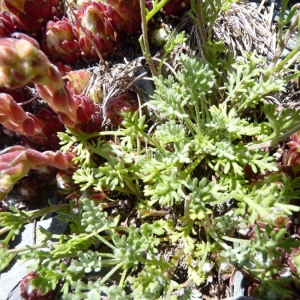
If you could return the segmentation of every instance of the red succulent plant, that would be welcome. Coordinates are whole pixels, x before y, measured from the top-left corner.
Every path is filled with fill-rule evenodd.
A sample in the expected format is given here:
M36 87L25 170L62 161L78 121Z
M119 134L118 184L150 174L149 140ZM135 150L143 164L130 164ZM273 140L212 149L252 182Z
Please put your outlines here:
M50 57L56 60L60 61L64 63L75 63L80 57L80 51L73 27L69 20L65 18L61 20L55 18L54 21L49 21L46 26L45 39L43 47L44 52L48 52Z
M7 9L12 13L14 21L18 28L30 32L34 34L41 34L46 25L47 22L55 17L59 17L62 11L61 4L60 0L50 0L46 1L40 0L4 0L4 3Z
M121 94L121 95L110 98L107 103L108 103L106 109L106 115L109 119L112 125L117 126L119 126L122 122L124 118L124 114L129 112L133 113L138 110L139 106L139 103L137 98L135 94L129 91L127 91Z
M104 59L109 58L115 49L120 40L119 32L115 24L111 19L108 13L108 6L106 3L98 2L87 2L76 12L77 20L76 24L79 46L84 56L90 58L99 58L97 50Z
M67 82L67 86L70 91L71 91L73 95L78 95L82 93L86 87L89 81L91 76L89 72L87 70L83 69L79 70L77 70L68 72L64 78L68 80Z
M300 176L300 132L297 132L290 137L290 141L287 144L289 148L289 150L283 155L282 162L282 167L291 177Z
M16 29L16 27L10 15L7 11L1 11L0 14L0 38L9 37Z
M27 300L48 300L52 299L53 295L53 291L49 291L48 293L44 294L42 294L42 292L40 288L34 288L32 284L32 280L37 277L38 277L38 274L34 272L30 272L23 278L20 284L20 290L22 299Z
M32 169L38 169L46 167L48 165L62 170L66 170L70 164L67 158L63 153L59 151L55 152L51 151L40 152L36 150L26 148L22 146L14 146L7 148L0 152L0 200L2 200L12 189L15 183L25 176Z
M106 1L109 5L107 9L111 18L118 26L121 30L128 33L133 34L139 33L141 30L141 14L139 0L108 0Z
M4 127L10 130L18 133L27 137L31 141L37 144L42 145L51 145L55 149L59 148L59 140L57 136L57 132L63 131L66 129L60 121L57 115L53 113L50 109L42 109L38 114L34 115L30 113L24 111L22 107L18 105L10 95L6 94L0 94L0 121Z
M190 9L191 5L190 0L170 0L163 8L163 12L168 15L180 16L183 13Z
M102 123L102 112L99 105L95 103L86 96L73 96L71 92L65 84L60 73L56 67L52 65L46 55L27 41L22 39L18 40L11 38L2 38L0 46L0 86L8 88L18 88L26 85L31 82L34 83L39 94L49 105L58 116L61 122L67 127L90 133L100 130ZM22 115L25 114L15 106L15 110Z

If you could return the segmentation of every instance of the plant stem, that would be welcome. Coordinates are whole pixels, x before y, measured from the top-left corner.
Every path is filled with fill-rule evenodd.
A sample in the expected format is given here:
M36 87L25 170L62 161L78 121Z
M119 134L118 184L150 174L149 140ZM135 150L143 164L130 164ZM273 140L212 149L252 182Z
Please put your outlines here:
M7 226L8 227L4 227L0 229L0 236L7 232L11 230L11 228Z
M123 287L124 285L125 280L127 272L127 270L124 270L121 277L119 284L120 287Z
M7 245L12 237L13 237L15 232L12 230L7 234L7 235L5 239L4 240L5 245ZM10 228L9 229L10 231Z
M153 145L161 151L161 153L165 153L165 149L157 142L152 137L142 130L141 130L138 128L137 127L138 132Z
M136 195L137 197L142 198L142 196L136 188L132 181L129 179L124 178L124 181L125 183L128 187L132 194Z
M280 17L278 21L278 36L279 44L280 46L283 42L282 36L283 34L284 17L284 16L286 12L288 0L284 0L282 1Z
M111 271L107 273L105 277L104 276L100 282L102 284L106 282L115 272L123 266L123 262L120 263L114 267Z
M153 9L147 13L146 18L147 23L156 13L160 11L160 9L161 9L171 0L163 0L158 3L154 5Z
M208 228L207 233L208 231L208 233L215 241L219 243L219 245L223 247L224 250L226 250L230 248L230 247L223 242L217 235L213 229L211 225L210 221L206 213L204 214L205 216L205 221L206 225Z
M297 16L293 22L290 26L283 39L280 41L279 42L277 47L273 58L269 66L269 72L273 70L278 62L279 58L293 33L294 33L298 26L299 20L299 15L297 15ZM289 55L288 54L290 60L290 53ZM264 80L266 80L270 77L266 77L268 78Z
M200 163L203 160L204 156L202 155L198 155L198 156L195 160L195 161L190 164L189 165L182 173L181 179L182 177L185 181L187 178L192 172Z
M294 49L279 63L272 69L267 72L263 79L265 80L263 81L267 81L270 77L272 75L275 73L277 73L282 70L285 64L297 54L300 50L300 42L298 42L298 43Z
M97 238L106 245L110 248L114 250L117 249L114 245L109 242L101 236L99 234L95 234L96 239ZM108 229L110 229L109 227Z
M35 249L48 248L47 244L43 243L40 244L28 245L21 247L16 248L8 250L7 249L7 253L12 254L18 254L22 252L29 251L31 249ZM52 245L57 244L58 246L59 242L58 242L54 243L52 243Z
M149 45L148 32L148 27L147 29L148 22L146 18L146 13L145 0L140 0L140 4L142 20L142 35L139 40L140 42L141 47L146 60L149 65L151 72L153 76L157 76L157 71L155 67L152 59Z
M68 128L70 129L67 129L67 133L69 131L70 134L74 136L79 137L77 140L79 142L83 140L85 141L91 139L98 137L105 136L112 136L110 135L119 136L123 136L125 135L123 131L119 130L113 131L104 131L87 134L83 132L77 133L79 132L72 129Z
M254 144L247 147L247 150L252 150L264 148L268 148L274 146L275 144L288 138L293 134L299 131L300 131L300 123L293 128L285 133L276 138L275 138L272 140L258 144Z
M189 129L189 130L194 137L195 135L195 134L199 132L199 127L198 129L192 121L191 121L190 117L185 117L184 120L186 123L186 124ZM198 123L200 124L197 124L200 128L201 124L202 123Z
M202 0L193 0L192 3L192 7L196 17L196 21L200 35L202 48L205 48L207 43L207 36L204 23L203 17L202 4L203 6Z

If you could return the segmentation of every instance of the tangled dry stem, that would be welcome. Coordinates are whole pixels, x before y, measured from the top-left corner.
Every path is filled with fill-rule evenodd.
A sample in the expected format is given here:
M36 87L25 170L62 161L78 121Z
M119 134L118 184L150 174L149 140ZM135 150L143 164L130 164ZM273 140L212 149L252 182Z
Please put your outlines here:
M108 69L102 65L92 68L92 75L88 85L84 92L86 94L95 101L101 104L103 109L104 121L107 122L107 108L109 105L112 98L119 95L123 93L127 90L130 90L137 93L142 103L145 99L145 91L142 90L137 83L138 80L147 80L148 76L147 69L143 67L143 62L142 64L143 57L140 57L130 62L128 62L117 64L109 69Z
M256 51L258 54L265 55L269 58L272 58L274 54L274 50L272 46L272 34L268 27L269 27L265 17L249 4L235 4L228 10L222 12L216 22L213 30L215 38L224 42L224 43L231 51L235 55L240 55L245 56L245 52Z

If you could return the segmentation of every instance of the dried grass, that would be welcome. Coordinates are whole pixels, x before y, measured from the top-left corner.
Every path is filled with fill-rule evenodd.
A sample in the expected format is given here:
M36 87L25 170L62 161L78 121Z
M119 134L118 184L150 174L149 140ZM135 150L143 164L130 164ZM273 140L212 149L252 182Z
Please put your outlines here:
M267 21L263 15L259 13L256 9L249 4L233 4L229 10L222 12L217 20L213 29L213 32L215 39L223 41L224 43L235 56L240 55L245 56L246 52L255 51L259 54L264 55L271 59L274 54L274 50L272 46L272 35Z

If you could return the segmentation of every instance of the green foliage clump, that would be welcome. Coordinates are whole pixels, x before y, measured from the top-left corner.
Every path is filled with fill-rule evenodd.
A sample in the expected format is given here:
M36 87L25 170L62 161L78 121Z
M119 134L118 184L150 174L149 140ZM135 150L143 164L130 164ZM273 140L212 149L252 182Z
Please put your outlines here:
M36 259L35 270L42 275L33 284L43 286L43 292L52 289L61 281L63 299L99 299L103 296L113 299L193 299L202 286L208 283L214 271L219 268L215 256L261 280L262 284L286 297L290 294L284 290L283 281L274 282L270 278L280 272L280 267L274 269L271 262L280 260L280 248L291 255L292 249L300 247L300 242L286 237L285 229L276 230L268 226L263 230L257 226L253 239L236 239L235 235L241 224L247 228L273 213L275 209L289 216L300 208L290 201L300 197L299 180L281 176L274 155L258 145L279 141L282 135L294 128L294 120L300 118L300 112L295 110L276 111L276 105L266 101L265 97L271 93L284 91L285 83L280 77L270 76L266 81L263 77L265 70L260 59L250 53L247 62L237 61L229 67L225 59L215 57L215 65L210 64L200 58L181 55L178 59L178 71L166 78L161 75L154 78L156 88L153 99L143 105L151 119L140 111L132 115L128 114L118 130L87 135L70 131L59 134L63 151L73 150L78 168L72 177L83 193L90 190L100 193L108 189L114 196L99 204L85 196L65 208L57 209L59 216L70 223L70 232L58 236L43 230L44 238L38 247L28 247L18 255L25 259ZM14 212L1 214L0 226L9 226L14 234L18 234L21 225L32 218L31 214ZM126 199L132 203L132 212L124 217L118 210L104 211L105 205L116 204L117 199ZM225 66L226 80L215 70L214 66ZM11 253L8 249L1 258L5 266L11 258ZM209 43L206 50L215 53L220 44ZM178 279L177 272L183 272L182 278ZM251 181L251 176L258 180Z

